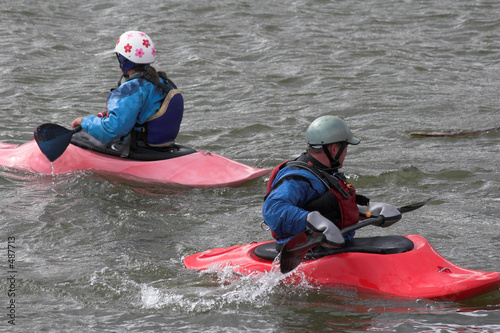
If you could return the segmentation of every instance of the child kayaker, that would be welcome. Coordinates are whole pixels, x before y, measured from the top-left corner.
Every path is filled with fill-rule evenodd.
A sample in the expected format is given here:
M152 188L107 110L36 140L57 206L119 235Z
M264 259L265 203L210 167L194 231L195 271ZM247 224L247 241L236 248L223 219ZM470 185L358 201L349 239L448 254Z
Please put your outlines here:
M97 144L111 149L119 147L128 149L131 141L132 148L138 145L163 148L172 146L178 134L183 115L183 100L174 83L168 78L164 72L157 72L151 64L156 61L156 52L152 39L146 34L139 31L128 31L120 36L116 45L115 51L121 70L123 74L118 83L118 87L111 90L107 100L106 111L93 116L79 117L73 121L72 127L82 126L83 131L74 136L74 140L85 140L84 136L91 136L90 140L97 139Z
M327 115L318 118L311 123L306 132L307 151L294 160L285 162L276 167L271 174L268 185L266 197L262 209L264 221L270 228L273 236L276 240L278 252L290 238L308 229L317 230L325 230L324 235L328 235L327 229L334 225L341 229L359 222L360 206L367 206L370 200L366 197L358 194L352 185L347 180L344 174L338 171L342 166L347 153L348 144L355 145L360 144L360 139L354 137L349 128L343 120L335 116ZM343 245L329 242L328 236L324 245L334 247ZM343 235L346 241L352 239L354 232ZM389 226L388 222L381 226Z

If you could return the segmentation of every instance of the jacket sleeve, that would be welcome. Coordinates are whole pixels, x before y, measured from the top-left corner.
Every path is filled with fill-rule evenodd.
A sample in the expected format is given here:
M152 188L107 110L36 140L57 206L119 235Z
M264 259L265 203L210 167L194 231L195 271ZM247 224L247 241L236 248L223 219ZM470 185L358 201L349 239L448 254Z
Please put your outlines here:
M286 238L300 233L306 230L306 217L309 212L302 208L306 203L319 194L317 193L306 180L289 179L283 182L280 186L273 190L264 202L262 210L264 220L277 236L281 238Z
M84 130L103 143L107 143L126 135L130 132L136 123L138 116L142 109L143 105L143 95L141 92L141 87L130 80L130 84L124 84L112 92L108 101L108 109L109 113L107 118L102 118L95 116L89 116L84 118L81 125Z

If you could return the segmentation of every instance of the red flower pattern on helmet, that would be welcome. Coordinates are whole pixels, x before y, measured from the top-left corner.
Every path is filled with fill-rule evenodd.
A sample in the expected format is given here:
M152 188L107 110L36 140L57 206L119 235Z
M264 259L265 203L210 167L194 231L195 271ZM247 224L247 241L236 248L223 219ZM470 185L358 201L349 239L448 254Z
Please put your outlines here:
M117 44L115 48L115 52L121 55L130 61L137 64L145 64L154 63L156 55L156 51L154 47L154 43L148 35L142 32L138 31L128 31L121 35L118 40Z

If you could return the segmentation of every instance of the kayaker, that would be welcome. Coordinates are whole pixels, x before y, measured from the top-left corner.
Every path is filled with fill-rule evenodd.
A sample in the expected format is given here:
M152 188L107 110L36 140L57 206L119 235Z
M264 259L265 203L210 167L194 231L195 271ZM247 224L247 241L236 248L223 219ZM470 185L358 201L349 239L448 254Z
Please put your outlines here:
M72 124L73 129L80 125L83 131L74 136L74 140L81 140L81 137L90 136L98 141L97 145L103 144L105 148L118 149L123 146L129 147L129 141L134 149L137 145L158 148L172 147L178 134L183 115L183 99L176 86L163 72L157 72L151 64L156 61L156 52L152 39L146 34L139 31L128 31L120 36L114 50L122 72L117 88L111 90L107 99L106 111L95 115L75 119Z
M343 245L328 241L328 228L334 224L341 229L359 222L360 210L359 206L367 206L371 200L367 197L357 194L355 188L349 183L344 174L338 171L342 166L347 153L348 144L355 145L360 144L360 139L354 137L349 128L343 120L335 116L327 115L318 118L311 123L306 132L307 151L293 161L287 161L279 165L272 171L268 184L266 197L262 209L264 221L270 228L277 243L277 251L292 237L308 229L315 231L321 229L327 238L324 246L337 247ZM352 239L354 232L344 235L345 241ZM388 222L381 226L389 226ZM368 209L364 207L365 214Z

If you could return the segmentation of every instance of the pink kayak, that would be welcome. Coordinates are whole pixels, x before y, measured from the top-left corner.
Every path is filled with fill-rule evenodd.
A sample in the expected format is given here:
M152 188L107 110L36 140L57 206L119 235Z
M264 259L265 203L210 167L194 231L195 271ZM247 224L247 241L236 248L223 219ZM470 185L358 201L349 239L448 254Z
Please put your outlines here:
M458 301L500 289L500 274L496 272L486 272L462 268L443 258L423 237L415 235L406 236L389 236L354 239L347 248L339 249L337 253L323 256L318 259L307 258L293 271L284 276L282 282L288 284L299 284L305 281L314 286L354 289L360 292L404 298L426 298ZM210 268L217 271L229 267L233 272L248 275L257 272L264 273L274 271L279 272L279 263L273 264L273 257L277 255L274 241L231 246L227 248L217 248L194 254L184 258L185 268L201 271Z
M179 150L184 152L167 159L152 161L141 161L112 156L81 148L71 144L58 159L51 163L41 151L34 140L19 146L10 144L0 143L0 166L31 172L46 174L60 174L83 170L89 170L97 173L108 174L115 174L121 177L133 179L137 181L160 183L178 186L183 186L203 188L220 187L235 187L245 182L267 174L271 170L255 168L207 151L200 151L180 146Z

